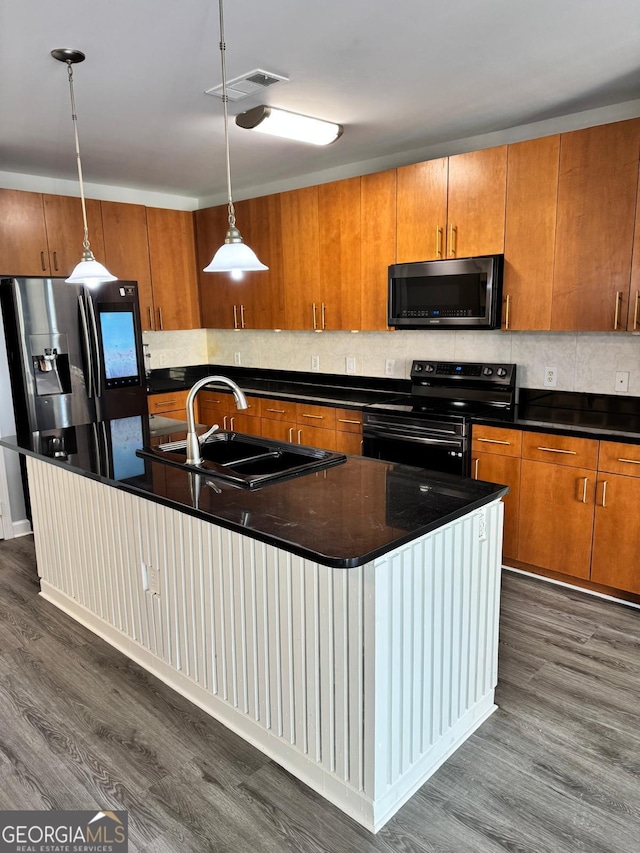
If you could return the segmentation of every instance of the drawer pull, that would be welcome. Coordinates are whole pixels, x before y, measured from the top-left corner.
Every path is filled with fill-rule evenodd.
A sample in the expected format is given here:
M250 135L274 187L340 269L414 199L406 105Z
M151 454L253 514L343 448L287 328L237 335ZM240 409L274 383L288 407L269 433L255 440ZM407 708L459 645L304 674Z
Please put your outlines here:
M538 446L537 450L556 453L563 454L573 455L577 455L577 451L571 450L561 449L543 446Z
M312 414L303 413L302 416L307 418L323 420L325 416L321 416Z
M293 433L294 427L290 427L289 430L289 442L292 443L293 443Z
M511 442L510 441L493 439L485 438L477 438L476 441L481 442L494 444L510 446ZM543 448L538 448L541 449Z
M633 464L637 464L640 465L640 460L637 460L625 458L618 458L618 460L617 461L625 463Z
M349 424L360 425L361 423L360 421L356 420L342 418L338 418L338 422L341 423L345 423Z
M302 431L303 430L299 429L297 431L297 441L299 445L302 444L301 435L302 435Z
M168 400L170 401L165 401L157 402L154 404L158 407L174 405L178 405L176 400Z
M267 408L266 411L276 413L282 414L286 414L286 410L277 409L273 408Z

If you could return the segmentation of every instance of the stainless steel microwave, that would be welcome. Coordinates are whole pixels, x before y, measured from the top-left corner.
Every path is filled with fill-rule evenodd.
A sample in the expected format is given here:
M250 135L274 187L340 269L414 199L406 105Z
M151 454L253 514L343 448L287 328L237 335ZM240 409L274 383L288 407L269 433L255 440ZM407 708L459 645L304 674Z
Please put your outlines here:
M502 286L503 254L456 259L450 259L390 265L389 269L388 324L399 329L419 329L434 328L457 329L495 329L500 327Z

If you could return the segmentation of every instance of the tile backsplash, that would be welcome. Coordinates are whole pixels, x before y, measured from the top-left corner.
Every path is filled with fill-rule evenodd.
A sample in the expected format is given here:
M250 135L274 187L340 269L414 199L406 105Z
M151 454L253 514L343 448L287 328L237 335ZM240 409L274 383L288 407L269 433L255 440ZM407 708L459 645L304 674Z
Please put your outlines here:
M312 371L312 357L317 356L321 373L347 374L347 359L353 359L354 374L375 377L385 376L388 360L393 360L393 377L408 378L412 360L416 358L469 361L510 362L518 364L519 386L541 388L546 367L557 368L557 388L561 390L615 394L616 371L629 372L629 396L640 396L640 336L626 333L462 331L340 332L196 330L192 331L144 333L152 368L202 363L233 364L239 359L241 366L307 371Z

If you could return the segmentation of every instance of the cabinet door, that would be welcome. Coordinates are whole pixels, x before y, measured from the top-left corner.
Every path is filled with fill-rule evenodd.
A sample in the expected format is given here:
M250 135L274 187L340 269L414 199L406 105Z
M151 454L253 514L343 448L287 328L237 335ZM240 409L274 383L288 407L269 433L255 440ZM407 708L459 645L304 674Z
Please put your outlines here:
M319 229L318 206L318 186L313 186L302 189L281 193L281 210L283 281L285 300L285 328L290 329L321 329L321 310L318 233Z
M614 474L599 473L596 497L596 502L591 580L618 589L640 594L640 565L638 559L640 552L640 526L637 522L636 509L640 504L640 477L631 477Z
M560 135L555 135L508 146L508 170L505 236L505 253L502 328L516 330L546 330L551 328L551 318L560 142Z
M522 459L519 522L518 560L557 572L581 578L589 578L590 573L595 477L594 470Z
M227 429L238 432L258 436L262 435L261 422L260 418L245 414L234 409L227 415Z
M509 492L503 498L504 512L503 559L518 559L518 551L519 498L520 494L520 458L511 456L482 452L473 453L472 464L472 475L474 479L501 484L509 486Z
M194 218L192 212L155 208L147 208L149 252L154 304L156 316L156 331L200 328L200 322L198 302L194 226Z
M507 145L450 157L448 167L448 195L447 206L448 214L447 257L465 257L503 253L504 249L507 164Z
M296 424L292 421L279 420L263 417L261 420L261 435L266 438L269 438L280 441L285 441L293 443L297 443Z
M341 453L362 456L362 434L349 433L340 431L336 431L335 437L336 441L335 450Z
M361 177L361 234L360 251L361 273L361 309L360 330L387 330L388 266L396 262L396 169L392 170Z
M635 233L632 258L631 280L627 327L629 331L640 331L640 178L639 180L635 221Z
M323 184L318 187L320 297L322 328L328 330L360 330L361 284L361 256L359 251L361 236L361 179L357 177Z
M238 282L234 282L227 273L204 273L204 268L209 264L218 248L223 244L228 225L228 209L226 204L220 206L198 210L195 214L195 222L197 253L197 270L202 321L204 328L235 328L234 320L238 317L234 307L239 301L237 298Z
M81 202L79 198L44 194L43 198L50 262L51 276L69 276L82 257L84 229ZM86 199L86 209L91 249L96 259L103 264L105 260L105 255L100 200Z
M143 205L108 202L101 202L104 239L105 261L109 270L121 280L132 280L137 282L141 321L143 330L154 330L154 309L151 284L146 210Z
M296 440L298 444L334 451L337 447L336 440L336 433L335 429L328 429L321 427L302 425L299 422L296 428Z
M230 281L229 288L233 293L241 328L272 329L284 327L284 304L280 199L278 194L238 202L235 206L238 227L246 243L269 269L265 271L245 273L242 280L238 282Z
M561 135L560 161L552 317L552 329L583 330L610 330L626 328L640 145L640 118Z
M396 242L398 263L408 263L445 257L447 209L447 158L442 158L397 168L397 233Z
M50 274L47 238L42 197L40 193L25 192L7 189L0 189L0 276L40 276Z

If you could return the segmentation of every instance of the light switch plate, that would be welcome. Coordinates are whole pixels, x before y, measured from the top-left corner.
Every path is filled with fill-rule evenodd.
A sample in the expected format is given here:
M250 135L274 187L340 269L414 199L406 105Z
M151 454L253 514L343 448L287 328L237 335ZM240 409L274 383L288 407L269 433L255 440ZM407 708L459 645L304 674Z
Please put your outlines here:
M240 351L235 351L234 354L234 365L240 366L241 364L241 355Z
M355 374L355 357L345 357L345 368L347 374Z
M319 371L320 369L320 356L318 355L312 355L311 358L311 370L314 371Z

